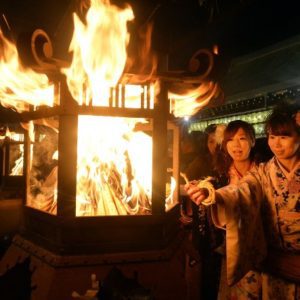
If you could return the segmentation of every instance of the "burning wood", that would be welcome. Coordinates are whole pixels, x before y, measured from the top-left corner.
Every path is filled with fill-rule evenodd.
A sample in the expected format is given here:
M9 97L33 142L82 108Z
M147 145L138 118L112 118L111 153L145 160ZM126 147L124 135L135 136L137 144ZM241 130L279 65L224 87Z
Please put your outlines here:
M97 211L97 215L140 214L147 214L151 212L151 152L152 145L150 137L141 132L133 132L136 120L131 120L131 126L128 120L116 118L104 118L85 116L79 118L78 146L77 199L80 204L77 210L77 215L86 215L86 209L89 211ZM110 123L110 132L100 130ZM93 129L95 127L100 129L97 135L94 134ZM86 153L90 154L88 159ZM138 145L140 144L143 150Z

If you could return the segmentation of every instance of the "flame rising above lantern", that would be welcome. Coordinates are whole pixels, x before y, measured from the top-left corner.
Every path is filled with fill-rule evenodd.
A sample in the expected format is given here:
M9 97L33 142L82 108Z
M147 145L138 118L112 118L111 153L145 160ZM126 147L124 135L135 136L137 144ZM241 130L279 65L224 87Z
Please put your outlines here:
M135 132L135 123L145 121L122 118L113 118L89 116L79 117L78 138L76 212L77 216L96 215L135 214L147 214L151 212L152 140L145 132ZM119 88L119 83L127 83L123 76L125 66L128 71L133 64L132 60L128 60L126 51L129 40L129 35L126 24L134 19L133 10L129 6L122 9L113 5L107 0L91 0L84 23L74 13L74 34L69 48L73 55L73 59L70 67L61 69L62 73L66 75L68 87L72 96L80 105L109 106L109 99L113 86ZM54 106L54 87L46 75L38 73L31 69L23 67L20 61L17 50L13 43L7 40L0 30L0 71L2 75L0 86L0 101L3 106L13 108L20 112L28 110L29 105L38 106L43 105ZM187 89L184 85L180 92L173 91L169 95L172 100L171 110L175 116L191 115L208 103L217 91L217 85L213 83L205 83L201 82L200 86L190 85ZM33 179L35 194L29 195L28 205L53 213L56 213L57 187L57 167L54 167L47 178L41 180ZM127 92L127 108L139 108L141 94L145 92L140 85L129 84L125 86ZM152 83L149 89L151 96L151 103L148 108L153 108L153 102L158 89L159 77L155 77L156 66L152 65L151 69L140 66L140 70L150 70L148 76L137 76L139 83L152 77ZM149 57L152 27L145 38L145 47L140 57ZM172 189L167 196L167 205L172 206L172 195L175 185L173 180L170 185ZM30 129L38 121L33 121L28 124ZM30 131L31 141L35 140L35 134ZM157 62L152 55L149 61ZM139 150L139 145L143 145L143 150Z
M127 22L133 19L133 12L131 8L121 9L115 6L109 4L109 1L102 1L92 0L91 5L86 16L86 24L83 24L79 18L74 14L74 34L70 45L70 49L73 53L73 60L70 68L63 70L67 76L68 85L72 95L80 104L84 103L87 104L92 100L92 105L105 105L110 95L110 87L115 87L123 72L127 57L126 48L129 41L129 35L127 31ZM81 94L84 89L85 95Z

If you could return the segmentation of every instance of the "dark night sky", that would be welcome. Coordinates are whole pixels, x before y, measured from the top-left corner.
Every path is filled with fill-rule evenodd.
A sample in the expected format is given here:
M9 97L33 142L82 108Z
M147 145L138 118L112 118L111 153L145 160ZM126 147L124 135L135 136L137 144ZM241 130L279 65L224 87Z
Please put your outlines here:
M227 60L248 53L298 34L300 30L300 20L298 16L297 1L289 0L178 0L132 0L128 2L132 5L136 17L135 22L137 27L150 20L154 21L153 47L156 51L169 55L171 68L185 68L187 61L196 50L203 47L210 47L217 43L221 52ZM16 39L23 32L29 32L37 28L42 28L50 35L54 42L55 49L59 56L64 56L72 32L71 27L72 21L70 12L74 7L75 0L42 0L0 0L0 13L5 15L12 29L11 35ZM125 1L119 0L113 2L122 3ZM5 27L2 19L0 24Z

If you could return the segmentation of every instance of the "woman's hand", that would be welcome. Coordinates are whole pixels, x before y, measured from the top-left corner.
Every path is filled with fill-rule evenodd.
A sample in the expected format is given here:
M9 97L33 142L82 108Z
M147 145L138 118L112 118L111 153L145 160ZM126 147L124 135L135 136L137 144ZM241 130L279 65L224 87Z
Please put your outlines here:
M184 186L184 188L185 190L190 199L197 205L200 205L202 201L206 199L208 195L207 191L208 190L199 188L198 183L200 182L196 181L192 181L188 183Z

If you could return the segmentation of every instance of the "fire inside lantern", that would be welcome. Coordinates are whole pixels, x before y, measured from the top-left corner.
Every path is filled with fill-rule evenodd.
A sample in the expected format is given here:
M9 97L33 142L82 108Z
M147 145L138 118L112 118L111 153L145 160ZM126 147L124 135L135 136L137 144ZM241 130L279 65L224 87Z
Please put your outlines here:
M71 65L53 58L51 42L47 34L37 29L30 38L33 56L38 65L26 67L22 64L15 44L8 40L0 30L0 104L17 112L14 122L20 124L25 132L25 141L21 140L17 155L11 155L11 166L22 166L26 183L26 192L20 229L0 266L0 271L7 272L11 266L30 256L30 269L33 273L30 285L35 287L32 296L36 299L68 299L71 293L65 279L76 278L75 285L79 289L85 285L85 274L90 273L92 267L102 265L97 270L100 279L113 264L132 270L138 269L140 279L156 276L149 281L159 295L169 295L166 290L179 297L186 287L179 283L174 290L170 278L178 277L178 282L182 281L183 262L174 253L182 254L179 245L184 237L180 233L178 220L179 214L178 195L180 130L173 118L192 114L208 103L219 91L217 83L207 81L206 74L189 76L168 72L159 75L155 73L155 58L150 51L150 28L138 61L148 58L144 66L126 55L129 38L126 25L134 19L131 7L120 8L110 4L108 0L90 0L83 18L74 14L74 32L70 47L73 57ZM10 172L15 172L18 168L12 167Z
M133 11L129 6L122 9L104 0L91 0L84 22L74 13L74 32L70 47L73 57L70 67L58 68L60 73L65 75L68 89L72 99L66 104L63 99L64 92L59 84L50 81L46 75L25 67L21 65L16 47L0 33L0 69L4 79L1 83L0 90L1 105L15 109L19 112L33 112L33 118L22 125L28 130L30 140L28 150L27 206L52 214L57 214L58 189L60 150L60 131L65 121L51 113L51 117L39 118L43 106L51 107L60 114L69 115L76 109L76 140L70 139L70 147L76 147L76 216L148 215L152 213L152 187L153 145L151 112L154 108L157 95L160 91L159 77L153 75L153 67L150 75L132 76L138 79L138 84L132 82L132 78L123 74L128 61L126 49L129 41L129 35L126 24L134 19ZM172 101L171 110L177 116L192 114L206 104L217 92L218 86L211 81L195 88L194 83L188 85L189 93L168 93ZM179 200L173 194L176 184L174 179L171 175L165 187L165 209L169 211ZM68 138L64 132L64 139Z

